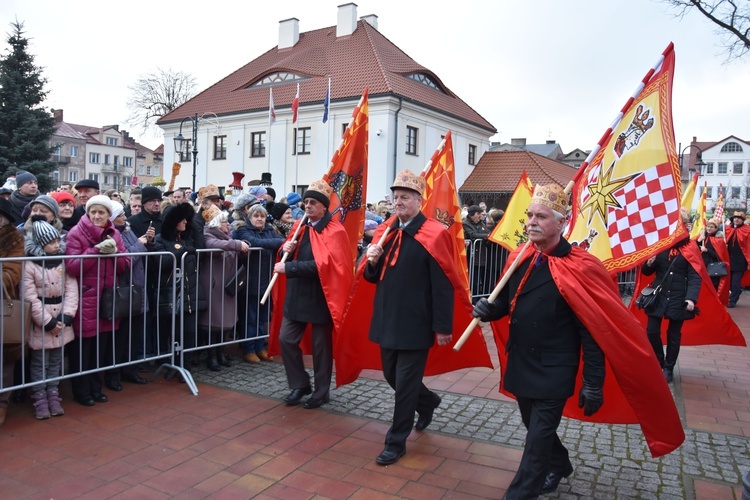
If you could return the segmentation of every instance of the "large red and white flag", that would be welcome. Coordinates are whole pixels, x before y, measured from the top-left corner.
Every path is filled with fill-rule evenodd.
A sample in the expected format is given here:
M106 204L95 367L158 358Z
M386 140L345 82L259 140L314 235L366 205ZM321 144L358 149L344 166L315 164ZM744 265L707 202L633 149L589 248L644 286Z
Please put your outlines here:
M572 243L588 242L588 251L597 256L611 273L630 269L686 236L687 231L680 218L681 183L672 122L672 84L674 72L674 51L671 42L655 66L649 71L576 175L572 192L572 218L565 237Z
M276 117L273 97L272 90L272 88L269 88L269 125L271 125L276 122Z
M369 137L369 117L368 90L366 87L358 104L353 111L351 120L345 132L339 147L333 154L328 173L323 177L334 190L330 203L329 210L335 219L343 224L349 237L352 253L352 267L356 259L358 242L362 237L364 229L364 222L366 205L364 197L367 191L367 176Z
M297 89L296 94L293 100L291 107L293 115L292 116L292 122L294 125L297 121L298 117L298 113L300 93L299 82L297 85Z
M443 224L452 236L456 245L456 266L467 293L470 293L465 240L461 215L461 207L459 203L455 180L455 166L451 131L447 131L445 137L431 157L430 162L422 172L426 183L421 210L428 217L434 218Z

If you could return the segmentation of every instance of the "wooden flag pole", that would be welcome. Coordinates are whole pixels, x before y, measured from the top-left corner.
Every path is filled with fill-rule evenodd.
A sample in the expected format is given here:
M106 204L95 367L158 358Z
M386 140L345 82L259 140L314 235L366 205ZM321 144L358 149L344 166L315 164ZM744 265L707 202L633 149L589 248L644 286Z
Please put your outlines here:
M498 295L518 266L521 258L524 254L531 243L530 241L527 241L523 248L496 286L488 298L488 302L492 303L496 300ZM475 317L454 345L453 350L458 352L479 323L480 319ZM574 185L574 181L571 181L565 188L564 192L569 195Z
M275 283L278 278L278 273L275 271L264 294L260 302L261 306L265 304ZM301 219L295 231L291 240L293 244L297 245L297 238L300 230L307 221L307 213ZM285 263L290 254L291 253L285 252L282 257L280 261L281 263Z

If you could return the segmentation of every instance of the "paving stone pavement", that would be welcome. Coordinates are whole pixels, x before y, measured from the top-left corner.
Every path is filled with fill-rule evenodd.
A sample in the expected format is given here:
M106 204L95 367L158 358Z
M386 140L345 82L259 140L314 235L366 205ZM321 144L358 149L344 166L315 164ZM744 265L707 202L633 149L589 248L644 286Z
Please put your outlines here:
M672 453L657 459L652 459L639 426L594 424L563 418L558 431L563 442L570 451L575 473L560 485L558 489L550 498L605 498L672 499L695 498L692 479L700 478L736 486L742 484L742 478L750 469L750 439L738 436L685 429L686 439L682 446ZM526 434L516 404L448 392L438 391L443 401L429 428L431 432L513 447L521 448ZM283 366L279 361L250 364L234 360L233 366L212 373L204 368L193 368L195 381L227 388L277 400L286 396L289 391ZM331 401L323 410L390 423L393 409L393 392L386 382L361 377L354 382L331 392ZM675 383L677 408L684 416L678 378Z

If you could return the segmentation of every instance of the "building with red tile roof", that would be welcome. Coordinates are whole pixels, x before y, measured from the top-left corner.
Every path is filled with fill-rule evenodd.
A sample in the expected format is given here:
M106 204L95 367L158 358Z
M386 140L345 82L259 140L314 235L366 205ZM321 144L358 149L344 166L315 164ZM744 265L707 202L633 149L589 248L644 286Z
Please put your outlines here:
M299 20L293 18L279 22L279 44L203 91L159 120L165 136L165 162L178 161L184 163L177 180L177 185L190 185L193 179L192 145L175 155L173 139L178 133L191 140L194 118L198 115L196 183L198 187L211 183L225 187L233 180L232 171L242 172L249 181L260 179L262 173L271 173L274 187L284 192L298 191L327 172L330 160L365 88L369 89L369 155L368 200L383 199L397 171L407 168L420 172L447 131L453 131L457 183L461 183L474 167L468 163L479 158L490 146L489 138L496 133L495 127L448 88L436 74L413 60L377 30L377 16L371 15L357 19L356 4L350 3L338 7L337 25L299 34ZM299 120L293 125L291 106L299 85ZM323 123L324 100L330 79L329 121ZM276 121L269 127L269 104L272 89Z
M522 171L526 172L533 185L556 183L564 187L573 179L576 169L566 164L526 150L487 151L481 158L473 171L459 188L459 194L464 204L477 204L483 200L488 207L505 208L521 177Z

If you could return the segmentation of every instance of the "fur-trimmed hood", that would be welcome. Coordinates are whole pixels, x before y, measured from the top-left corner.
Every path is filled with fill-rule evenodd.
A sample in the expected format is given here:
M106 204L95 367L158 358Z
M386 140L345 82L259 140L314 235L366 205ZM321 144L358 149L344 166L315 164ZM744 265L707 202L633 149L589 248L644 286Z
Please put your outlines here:
M20 248L23 248L24 240L24 236L11 224L7 224L7 225L0 227L0 258L5 257L11 257L18 256L14 253Z
M162 239L169 241L175 241L177 237L176 225L184 218L187 222L186 229L181 237L185 238L192 230L192 221L195 215L195 210L189 203L182 203L177 205L167 207L162 214L162 222L161 233Z

